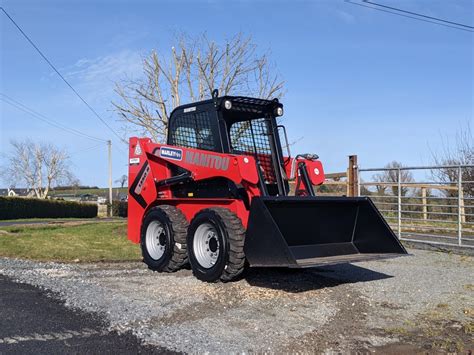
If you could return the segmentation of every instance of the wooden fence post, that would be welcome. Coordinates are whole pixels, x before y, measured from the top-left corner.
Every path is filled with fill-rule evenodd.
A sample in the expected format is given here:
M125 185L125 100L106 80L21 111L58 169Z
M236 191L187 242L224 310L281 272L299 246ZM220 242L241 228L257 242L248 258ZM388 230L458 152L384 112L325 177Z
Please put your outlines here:
M358 187L359 183L358 178L359 177L358 170L357 155L350 155L349 157L348 176L347 174L348 188L347 194L349 197L353 197L358 196Z
M422 204L423 220L427 220L428 219L427 206L427 200L426 187L422 187L421 190Z
M463 189L462 188L458 191L459 197L459 204L458 208L460 209L460 214L459 212L461 224L462 223L466 223L465 209L465 205Z
M346 195L350 197L351 195L351 170L348 168L346 171L346 175L347 179L346 184ZM349 164L350 166L350 163Z

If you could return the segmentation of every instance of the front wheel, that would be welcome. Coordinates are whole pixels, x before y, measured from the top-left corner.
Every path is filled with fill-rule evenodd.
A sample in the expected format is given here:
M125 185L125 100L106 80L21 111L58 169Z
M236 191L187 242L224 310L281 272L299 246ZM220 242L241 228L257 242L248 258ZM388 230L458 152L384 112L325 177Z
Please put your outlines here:
M204 281L213 282L218 280L225 281L229 281L236 278L244 270L245 256L243 252L245 232L240 219L232 212L225 208L212 208L200 211L194 218L189 227L187 235L187 240L189 260L194 274L197 278Z
M156 271L172 272L178 270L187 263L186 236L188 222L180 210L173 206L163 205L161 206L152 208L146 215L143 220L141 231L141 246L143 261L148 265L149 269Z

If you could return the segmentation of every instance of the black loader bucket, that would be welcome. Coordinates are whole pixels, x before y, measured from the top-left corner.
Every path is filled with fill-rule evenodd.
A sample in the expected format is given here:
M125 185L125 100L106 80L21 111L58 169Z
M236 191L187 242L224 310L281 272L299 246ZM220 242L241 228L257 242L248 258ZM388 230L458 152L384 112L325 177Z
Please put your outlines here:
M366 197L260 197L252 200L245 244L245 253L250 266L259 267L309 267L395 257L408 254L370 199Z

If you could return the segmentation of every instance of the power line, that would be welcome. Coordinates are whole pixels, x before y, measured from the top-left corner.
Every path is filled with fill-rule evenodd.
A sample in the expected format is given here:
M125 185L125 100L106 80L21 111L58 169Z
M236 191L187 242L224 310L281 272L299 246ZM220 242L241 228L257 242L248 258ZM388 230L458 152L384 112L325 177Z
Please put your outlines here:
M120 135L100 116L73 87L58 70L52 63L43 53L37 46L28 36L6 11L2 6L0 8L8 18L26 39L40 55L58 75L66 84L76 95L101 122L121 141L127 144L127 142L120 137Z
M119 145L115 145L114 148L118 149L124 156L128 156L129 153L123 150ZM128 141L127 144L128 145L129 145Z
M109 181L111 181L111 172L110 168L111 164L111 140L106 140L91 136L87 134L72 128L65 126L60 123L49 118L35 111L15 100L0 92L0 100L26 113L32 117L58 128L70 133L93 140L101 142L100 144L74 152L70 155L75 155L75 154L93 149L103 145L103 143L107 143L109 151L108 157L109 161ZM120 151L126 154L123 150L116 146Z
M405 13L434 20L441 22L447 23L453 25L474 29L474 27L469 25L464 24L446 20L439 18L426 15L401 9L381 4L377 3L367 0L361 0L364 2L373 5Z
M59 129L63 130L69 133L85 138L97 141L104 143L108 143L108 140L96 137L80 131L76 129L68 127L36 111L12 98L7 95L0 93L1 98L0 96L0 100L21 111L28 114L32 117L44 122ZM129 154L123 150L119 145L115 145L115 148L125 155Z
M28 114L32 117L49 124L50 125L76 135L93 140L103 142L107 142L107 140L96 137L90 135L73 128L68 127L40 113L19 102L8 96L0 92L0 96L4 96L0 98L0 100Z
M102 146L102 144L97 144L99 145L95 145L90 147L75 151L69 154L70 156L75 155L79 153L80 153L94 149Z
M424 22L426 22L438 25L455 29L470 32L474 32L468 29L463 28L446 24L444 23L428 20L413 16L405 15L401 13L396 12L378 8L373 6L369 6L365 4L349 0L345 0L346 3L368 8L379 11L392 14L399 16L408 18Z
M38 112L19 102L8 96L0 92L0 100L28 114L32 117L44 122L50 125L67 132L85 138L97 141L103 142L107 142L107 140L95 137L80 131L73 128L68 127Z

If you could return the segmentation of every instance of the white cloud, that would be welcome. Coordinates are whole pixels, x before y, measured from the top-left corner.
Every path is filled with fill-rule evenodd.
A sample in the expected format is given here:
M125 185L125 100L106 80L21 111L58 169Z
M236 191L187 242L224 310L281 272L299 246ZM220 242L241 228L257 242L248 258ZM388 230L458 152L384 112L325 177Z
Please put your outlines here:
M92 97L95 100L107 97L110 100L116 82L128 77L136 78L140 76L142 72L142 55L138 52L125 50L119 52L93 58L82 58L76 61L73 65L61 69L61 71L66 78L83 93L88 97Z
M355 23L355 16L345 11L341 10L337 9L339 10L336 10L336 13L339 18L346 23L351 24Z
M66 77L77 79L83 81L93 81L99 78L116 80L120 76L134 74L140 71L142 67L140 54L136 52L126 50L121 52L99 57L93 59L83 58L79 59L76 63L68 68L63 69Z

